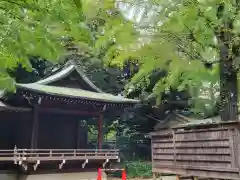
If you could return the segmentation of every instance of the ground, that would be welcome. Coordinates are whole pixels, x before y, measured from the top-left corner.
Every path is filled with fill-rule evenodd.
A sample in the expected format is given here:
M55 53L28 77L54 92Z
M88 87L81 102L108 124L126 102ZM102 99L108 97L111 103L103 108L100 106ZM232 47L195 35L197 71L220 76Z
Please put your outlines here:
M79 173L71 173L67 174L61 173L63 174L45 174L33 175L25 176L27 175L19 176L12 174L0 174L0 180L96 180L97 178L97 173L83 173L85 174ZM161 180L176 180L176 177L172 176L174 177L166 177ZM129 179L131 178L127 178L127 180L153 180L148 178L148 179L135 178ZM112 178L108 177L107 180L117 180L121 180L121 178ZM102 178L102 180L106 180L105 178Z
M176 180L176 176L164 176L166 177L162 177L162 180ZM127 178L127 180L154 180L150 178L147 179L133 178ZM121 180L121 178L109 178L106 180Z

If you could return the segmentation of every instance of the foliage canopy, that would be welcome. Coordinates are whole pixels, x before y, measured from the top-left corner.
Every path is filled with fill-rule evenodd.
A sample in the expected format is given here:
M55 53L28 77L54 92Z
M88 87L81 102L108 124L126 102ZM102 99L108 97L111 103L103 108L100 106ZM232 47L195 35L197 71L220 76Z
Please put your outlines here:
M209 105L214 107L217 102L219 94L219 87L221 87L221 103L226 104L237 99L234 94L236 87L230 90L223 87L229 87L236 83L229 84L228 82L238 70L239 66L239 47L240 43L239 39L240 19L239 11L240 5L238 1L221 0L198 0L170 1L172 0L136 1L127 0L124 2L133 5L133 8L140 8L145 9L146 14L154 10L156 11L151 21L147 23L141 23L141 21L136 23L136 29L138 29L138 40L135 36L127 38L128 42L130 38L136 40L135 43L127 44L116 49L112 49L115 56L108 59L112 64L122 65L126 61L133 60L138 62L140 68L138 72L127 87L127 94L130 88L139 89L143 92L151 82L152 73L156 71L167 71L166 75L160 76L157 81L150 96L157 98L157 104L161 104L161 98L163 93L167 93L174 89L183 90L185 89L190 90L193 100L197 100L201 106ZM228 109L224 104L224 109ZM209 90L214 91L209 93Z
M10 82L6 69L14 67L19 63L30 70L29 56L39 56L48 60L55 60L66 53L65 45L75 44L81 54L90 54L104 61L108 65L116 65L122 68L128 61L140 68L126 88L126 94L139 90L143 95L152 83L152 75L157 72L166 72L154 80L154 86L148 98L157 98L157 104L161 103L162 95L176 89L180 91L188 89L192 96L192 100L207 109L206 103L213 108L216 104L218 99L218 89L222 86L219 82L219 75L222 71L218 65L221 60L230 62L228 72L232 73L238 71L239 65L239 46L240 20L239 10L240 6L238 0L233 1L225 0L173 0L152 0L146 1L138 0L108 1L76 0L58 0L44 1L22 0L15 1L9 0L3 0L0 4L0 21L2 25L0 30L1 44L0 48L1 58L0 65L1 85L6 86L6 82ZM132 6L138 12L143 12L143 18L137 21L129 22L121 11L123 5ZM151 18L145 18L151 14ZM134 16L133 20L139 19Z
M8 0L4 0L0 2L0 21L1 25L0 34L0 39L1 43L0 50L1 55L0 66L0 78L2 87L5 87L13 83L11 82L6 69L16 68L19 64L26 69L31 70L31 65L29 62L29 57L37 56L54 62L67 53L65 47L73 43L78 49L78 53L85 54L93 54L100 58L107 53L106 49L111 47L112 43L126 43L125 38L127 32L122 30L124 29L131 33L133 28L129 22L125 21L118 9L115 5L115 1L107 1L103 3L101 1L81 0L68 0L64 1L60 0L41 1L29 0L20 0L16 1Z

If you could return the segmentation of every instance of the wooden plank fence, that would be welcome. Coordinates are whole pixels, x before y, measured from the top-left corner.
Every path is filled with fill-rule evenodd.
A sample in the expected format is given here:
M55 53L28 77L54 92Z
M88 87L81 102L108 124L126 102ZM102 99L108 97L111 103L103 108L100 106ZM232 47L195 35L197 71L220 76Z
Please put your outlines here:
M196 176L200 177L224 179L240 179L240 163L239 158L240 152L239 145L240 147L239 125L236 121L235 125L224 124L212 126L202 126L191 128L187 128L183 127L179 128L174 128L171 130L163 132L156 132L151 134L152 142L152 155L153 173L170 173L178 175Z

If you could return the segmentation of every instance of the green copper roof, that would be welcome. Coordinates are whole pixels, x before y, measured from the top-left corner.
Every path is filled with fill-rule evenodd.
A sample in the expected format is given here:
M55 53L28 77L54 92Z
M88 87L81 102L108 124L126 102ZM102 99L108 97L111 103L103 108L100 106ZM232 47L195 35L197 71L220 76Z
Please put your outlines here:
M17 88L19 88L23 89L37 92L42 93L58 96L63 96L67 97L83 99L99 101L105 102L116 103L133 103L135 104L139 102L139 100L129 99L125 98L121 96L115 96L111 94L105 93L93 92L80 89L69 88L63 87L52 86L41 84L34 83L30 84L16 84Z
M72 61L68 63L67 63L64 68L56 73L55 73L50 76L36 82L38 84L49 85L49 84L57 81L66 77L72 73L73 71L77 71L77 72L79 75L88 86L96 92L103 92L103 91L93 84L85 74L81 68L73 62Z

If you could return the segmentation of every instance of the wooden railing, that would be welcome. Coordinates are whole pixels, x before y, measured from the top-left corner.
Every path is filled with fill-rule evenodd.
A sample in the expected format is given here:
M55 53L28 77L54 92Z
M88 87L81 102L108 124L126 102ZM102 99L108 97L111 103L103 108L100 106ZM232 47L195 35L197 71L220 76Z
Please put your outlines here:
M106 160L104 159L114 160L119 158L119 151L115 149L63 149L18 149L16 148L12 150L0 150L0 161L20 161L18 160L32 162L39 160L44 161L49 161L64 160L62 159L69 160L86 160L84 159L92 160L90 159L99 160Z
M17 149L16 147L12 150L0 150L0 162L4 163L5 162L14 162L15 165L18 165L22 167L25 171L28 169L28 165L31 164L33 165L33 169L36 170L40 164L40 163L49 162L58 163L59 165L59 169L62 169L64 164L70 161L82 161L82 168L85 168L86 164L87 164L93 160L94 162L99 161L102 163L102 167L106 167L104 166L111 161L118 161L119 159L119 150L115 149Z

